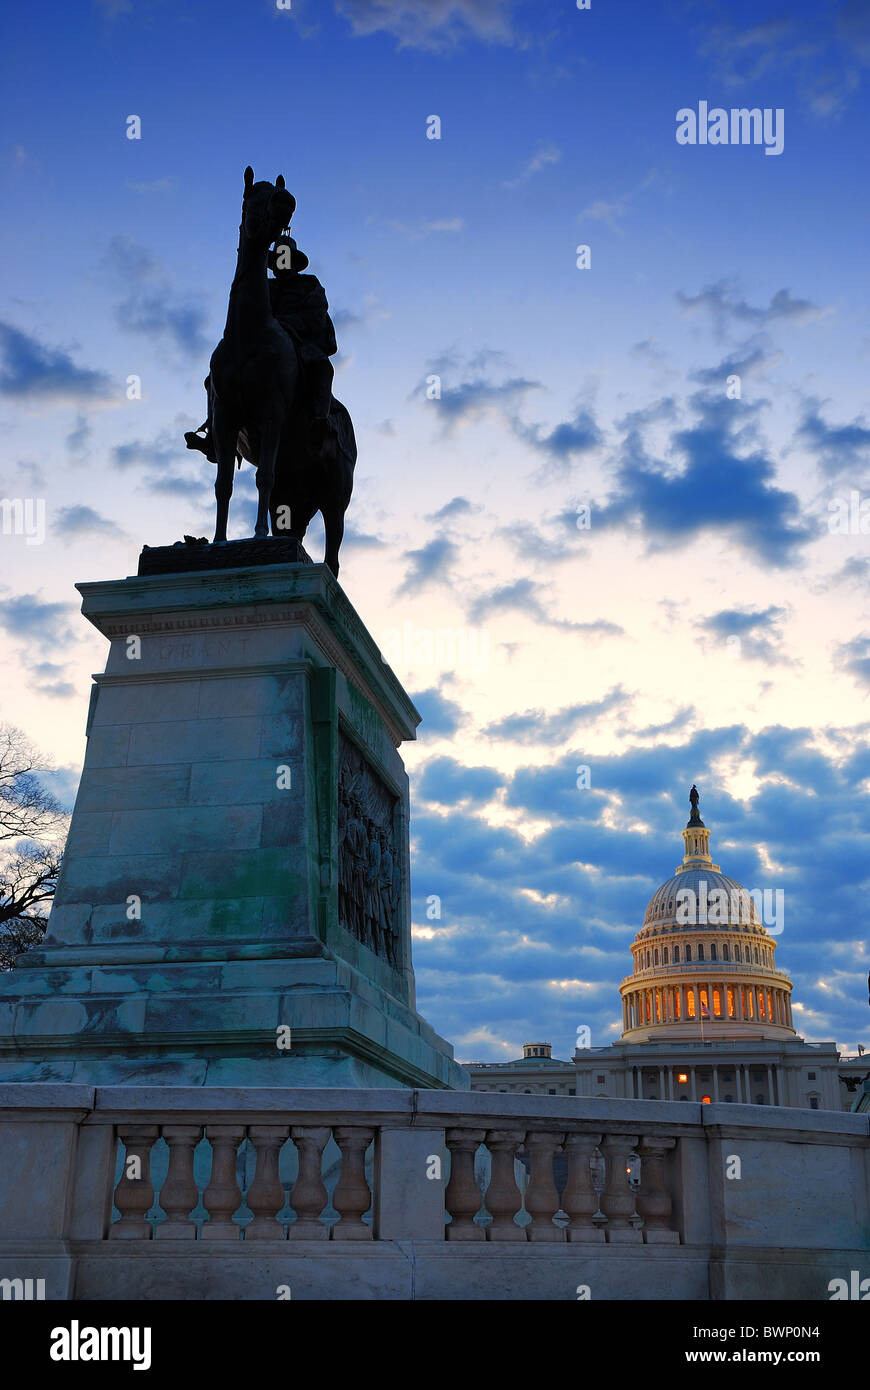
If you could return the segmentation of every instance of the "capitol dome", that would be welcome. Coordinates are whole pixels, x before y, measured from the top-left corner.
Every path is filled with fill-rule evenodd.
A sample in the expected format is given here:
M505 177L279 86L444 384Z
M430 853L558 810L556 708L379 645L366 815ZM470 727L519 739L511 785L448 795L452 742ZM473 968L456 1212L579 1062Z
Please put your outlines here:
M650 900L644 915L644 927L651 926L657 927L677 923L680 890L690 889L700 900L705 891L709 903L715 893L721 893L725 896L717 900L722 904L722 921L739 923L742 913L756 925L761 925L754 901L742 886L716 868L696 868L679 870L659 888Z
M709 831L699 816L699 794L693 785L690 795L691 815L683 832L684 858L674 873L649 899L642 926L633 943L634 973L622 981L623 1041L652 1041L680 1037L720 1038L795 1037L790 1004L791 980L774 965L775 941L762 922L755 895L722 872L709 856Z

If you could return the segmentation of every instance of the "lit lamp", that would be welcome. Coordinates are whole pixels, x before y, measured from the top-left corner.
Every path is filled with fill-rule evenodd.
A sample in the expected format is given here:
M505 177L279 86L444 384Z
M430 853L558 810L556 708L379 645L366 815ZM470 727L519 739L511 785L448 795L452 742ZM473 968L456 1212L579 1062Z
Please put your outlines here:
M679 1072L677 1078L679 1083L688 1083L688 1074L684 1072Z
M630 1223L637 1229L644 1224L643 1220L639 1215L636 1208L636 1201L641 1182L641 1159L637 1153L633 1152L627 1156L626 1175L634 1199L634 1209L629 1218Z

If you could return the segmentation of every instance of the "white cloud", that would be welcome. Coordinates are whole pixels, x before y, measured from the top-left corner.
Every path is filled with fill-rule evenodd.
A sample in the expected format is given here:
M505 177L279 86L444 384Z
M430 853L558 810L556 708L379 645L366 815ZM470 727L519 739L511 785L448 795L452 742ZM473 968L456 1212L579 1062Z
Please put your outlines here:
M355 34L365 36L380 32L390 33L397 38L400 47L446 47L470 36L491 43L507 43L511 41L510 0L336 0L336 10L351 22Z
M562 152L557 146L552 145L542 146L526 164L516 179L503 182L503 187L511 189L520 187L541 170L560 161L562 157Z

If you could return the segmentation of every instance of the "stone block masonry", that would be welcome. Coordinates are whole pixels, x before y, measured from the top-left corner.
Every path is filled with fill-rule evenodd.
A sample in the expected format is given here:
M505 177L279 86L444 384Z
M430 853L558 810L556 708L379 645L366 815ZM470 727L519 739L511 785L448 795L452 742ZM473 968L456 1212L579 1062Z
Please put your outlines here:
M416 1013L410 930L408 779L397 747L414 736L419 715L326 566L298 563L146 574L118 581L80 585L84 614L111 643L105 671L95 679L88 720L86 758L46 940L0 979L0 1079L142 1083L426 1086L468 1088L449 1046Z

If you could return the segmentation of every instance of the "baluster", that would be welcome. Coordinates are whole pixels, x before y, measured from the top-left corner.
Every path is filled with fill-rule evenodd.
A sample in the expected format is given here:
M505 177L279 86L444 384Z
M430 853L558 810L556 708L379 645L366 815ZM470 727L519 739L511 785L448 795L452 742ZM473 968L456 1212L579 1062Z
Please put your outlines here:
M245 1127L241 1125L209 1125L206 1129L206 1135L212 1146L213 1157L210 1182L203 1195L203 1203L210 1216L210 1220L202 1225L199 1239L208 1240L222 1239L239 1241L240 1237L240 1226L232 1221L232 1216L241 1204L242 1198L236 1175L236 1159L239 1146L245 1136Z
M608 1218L607 1237L608 1243L643 1243L641 1230L632 1225L630 1218L635 1213L635 1198L628 1182L628 1156L635 1148L637 1137L617 1135L606 1136L600 1147L605 1156L607 1164L607 1186L602 1196L603 1209Z
M638 1201L638 1211L645 1221L644 1236L646 1243L680 1244L679 1232L671 1227L672 1200L665 1184L665 1155L675 1147L676 1139L656 1136L644 1136L641 1142L641 1191Z
M152 1224L144 1219L154 1200L154 1191L150 1178L150 1152L159 1132L158 1126L122 1125L117 1128L118 1137L123 1141L126 1150L122 1175L114 1194L114 1201L121 1215L120 1221L112 1224L108 1233L111 1239L150 1239L152 1235ZM138 1178L128 1176L132 1158L138 1160L142 1176Z
M592 1185L592 1156L602 1139L601 1134L568 1134L564 1148L568 1161L568 1179L561 1198L561 1206L570 1218L566 1232L567 1240L595 1241L602 1242L606 1232L591 1219L598 1209L598 1195Z
M452 1219L445 1232L447 1240L486 1240L485 1229L473 1221L482 1204L481 1193L474 1175L474 1157L485 1136L485 1130L450 1129L446 1131L446 1143L451 1155L451 1175L444 1194L445 1206Z
M256 1149L256 1166L255 1175L247 1194L247 1203L255 1217L245 1229L245 1241L256 1239L285 1239L285 1228L277 1219L277 1214L284 1205L284 1190L279 1177L278 1154L289 1133L289 1126L270 1126L249 1126L247 1135Z
M190 1218L190 1214L197 1205L198 1192L193 1172L193 1151L202 1134L202 1126L182 1125L164 1125L161 1132L170 1152L168 1172L160 1193L160 1205L166 1213L168 1219L155 1226L155 1238L168 1239L194 1239L196 1235L196 1225Z
M342 1219L332 1228L332 1238L357 1240L372 1239L372 1226L362 1221L362 1217L372 1205L371 1194L365 1174L365 1151L374 1138L374 1130L352 1127L337 1127L333 1132L335 1140L341 1151L341 1174L333 1195L332 1203Z
M331 1133L330 1128L293 1127L291 1134L298 1151L299 1167L297 1179L291 1194L290 1202L298 1219L288 1228L289 1239L329 1239L328 1226L318 1219L327 1203L328 1195L322 1176L322 1155Z
M604 1243L605 1237L603 1228L592 1219L598 1208L598 1197L593 1187L591 1165L592 1156L601 1141L601 1135L569 1134L565 1142L565 1151L568 1158L568 1176L562 1202L563 1209L570 1218L566 1233L568 1241Z
M486 1144L492 1156L492 1175L486 1195L486 1206L493 1219L486 1232L487 1240L508 1241L522 1241L526 1240L525 1231L513 1219L521 1205L521 1196L516 1180L514 1165L517 1150L523 1143L524 1131L500 1130L487 1132Z
M530 1158L530 1179L525 1198L525 1207L532 1219L526 1228L527 1238L532 1241L565 1241L564 1228L554 1225L553 1218L559 1207L559 1197L554 1177L553 1162L554 1153L562 1151L563 1134L546 1131L537 1131L527 1134L524 1147Z

